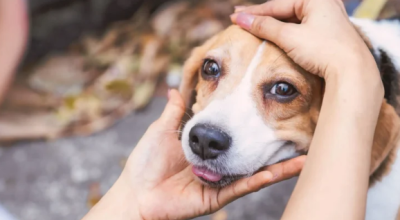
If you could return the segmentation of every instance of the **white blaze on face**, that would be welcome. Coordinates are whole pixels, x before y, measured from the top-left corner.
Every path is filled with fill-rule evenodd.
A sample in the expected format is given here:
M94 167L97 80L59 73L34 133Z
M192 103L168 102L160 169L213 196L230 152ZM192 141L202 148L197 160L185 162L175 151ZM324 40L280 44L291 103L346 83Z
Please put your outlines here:
M263 42L259 47L246 72L242 80L232 93L222 99L213 100L208 106L193 117L185 126L182 137L182 143L185 155L189 162L198 166L206 166L210 169L226 175L231 174L250 174L254 172L264 165L276 163L280 160L296 155L293 145L285 145L285 141L278 140L273 131L263 120L252 95L254 89L251 80L254 73L262 58L267 42ZM232 138L232 144L228 151L214 160L206 160L204 161L192 152L189 145L189 132L196 124L208 124L216 127L224 131Z

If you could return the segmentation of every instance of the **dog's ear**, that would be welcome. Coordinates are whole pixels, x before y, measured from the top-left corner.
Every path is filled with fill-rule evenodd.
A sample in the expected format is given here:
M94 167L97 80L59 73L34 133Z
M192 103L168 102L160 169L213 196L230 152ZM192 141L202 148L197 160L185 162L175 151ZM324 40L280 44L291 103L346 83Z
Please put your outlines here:
M377 124L375 131L372 150L371 159L371 183L380 178L387 173L391 163L394 162L391 154L397 146L399 138L400 124L400 120L394 108L390 105L384 100L382 105Z
M185 63L183 69L183 73L182 80L180 85L179 90L182 96L186 106L186 108L191 109L191 108L195 101L195 93L196 93L195 89L198 82L198 75L204 58L205 52L205 50L203 46L202 47L198 47L194 49L193 50L190 57L189 58Z
M179 90L184 100L185 104L188 109L191 109L196 100L195 101L196 91L196 87L198 82L199 76L200 71L204 61L207 51L211 48L212 44L217 40L218 34L210 39L201 46L194 48L189 58L185 63L183 69L183 75Z

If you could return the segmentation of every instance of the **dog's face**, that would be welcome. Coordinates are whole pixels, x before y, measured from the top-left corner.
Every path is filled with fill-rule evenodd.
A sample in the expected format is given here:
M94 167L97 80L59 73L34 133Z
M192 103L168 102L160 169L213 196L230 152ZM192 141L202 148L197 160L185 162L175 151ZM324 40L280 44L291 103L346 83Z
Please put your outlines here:
M232 26L208 41L202 46L195 49L185 65L183 79L180 89L182 95L188 107L193 110L194 116L186 123L182 135L182 145L186 158L193 166L193 172L203 182L211 186L220 187L228 184L242 177L249 176L263 167L298 155L307 152L316 126L322 102L324 86L324 81L320 78L305 71L293 63L284 52L270 42L264 42L236 26ZM371 175L375 172L397 143L399 138L398 131L400 127L399 119L393 107L383 101L374 138L371 159ZM380 72L383 76L397 73L385 68ZM191 101L193 91L196 93L195 101Z
M307 150L313 134L322 100L323 86L322 80L304 71L297 66L279 49L271 43L263 41L249 34L236 26L232 26L208 41L202 46L194 50L190 59L186 62L184 70L184 78L181 88L182 93L188 103L191 90L195 90L197 94L195 103L191 106L195 115L185 125L182 135L182 143L186 158L194 165L194 172L203 181L214 186L220 186L228 184L241 177L251 175L263 166L296 156L299 152Z

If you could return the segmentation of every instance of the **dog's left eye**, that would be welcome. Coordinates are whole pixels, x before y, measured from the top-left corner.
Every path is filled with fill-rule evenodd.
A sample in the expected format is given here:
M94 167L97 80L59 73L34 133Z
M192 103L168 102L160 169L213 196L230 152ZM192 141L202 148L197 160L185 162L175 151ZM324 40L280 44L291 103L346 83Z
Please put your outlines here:
M220 68L218 64L215 61L211 60L206 60L203 65L202 72L203 76L210 77L218 77L220 74Z
M293 95L296 91L296 89L291 85L287 83L279 82L281 83L277 83L271 88L270 93L275 95L284 96L289 96Z

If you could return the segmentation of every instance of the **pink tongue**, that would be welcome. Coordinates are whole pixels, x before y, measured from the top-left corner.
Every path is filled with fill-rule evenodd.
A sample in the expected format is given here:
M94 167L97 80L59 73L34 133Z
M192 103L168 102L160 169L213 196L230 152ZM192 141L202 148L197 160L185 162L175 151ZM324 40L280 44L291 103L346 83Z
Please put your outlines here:
M196 176L201 177L211 182L217 182L221 180L223 176L219 174L213 172L205 168L204 168L193 166L192 169L193 172Z

